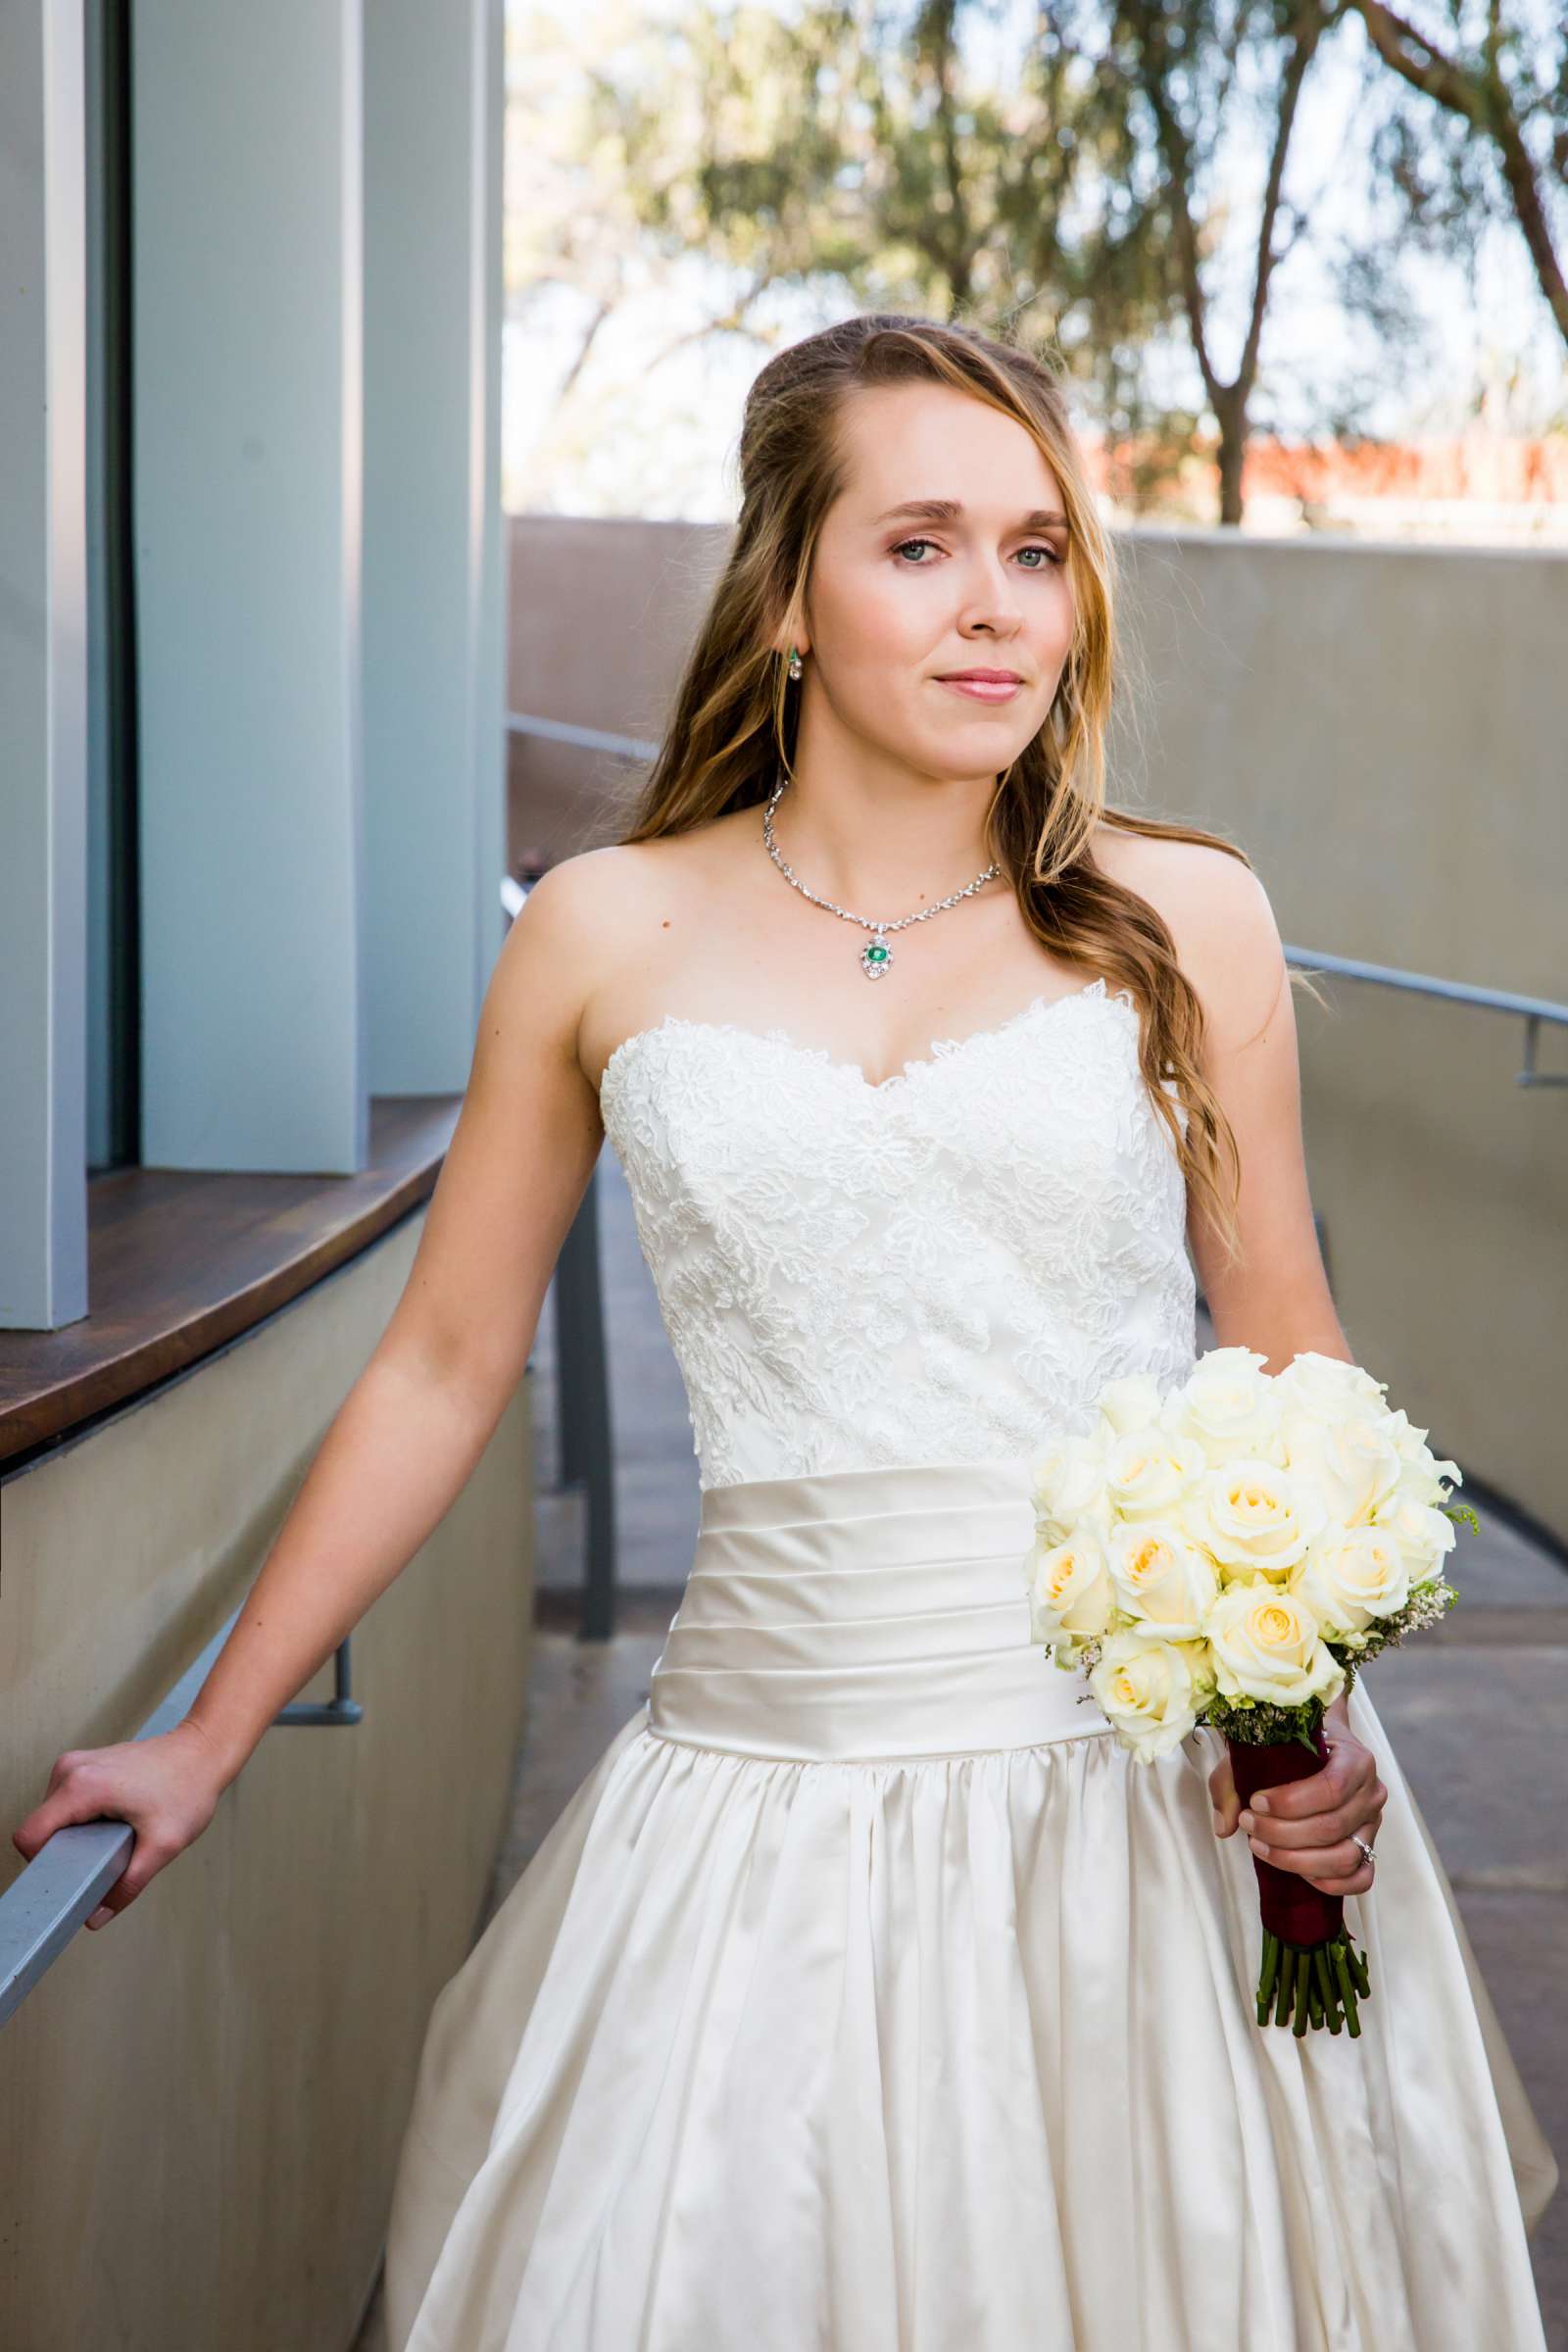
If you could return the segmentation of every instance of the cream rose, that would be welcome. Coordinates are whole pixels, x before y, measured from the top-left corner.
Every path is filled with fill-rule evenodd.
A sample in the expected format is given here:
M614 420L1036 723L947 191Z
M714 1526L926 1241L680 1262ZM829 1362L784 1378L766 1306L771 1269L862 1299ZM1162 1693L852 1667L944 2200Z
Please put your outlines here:
M1070 1434L1057 1440L1049 1449L1033 1459L1030 1466L1037 1530L1053 1544L1069 1538L1082 1525L1108 1534L1114 1515L1106 1490L1104 1452L1098 1440Z
M1205 1472L1206 1462L1197 1440L1172 1433L1156 1423L1146 1423L1111 1440L1104 1452L1105 1495L1114 1513L1121 1519L1144 1519L1179 1516L1184 1503Z
M1213 1556L1224 1582L1263 1575L1288 1582L1311 1543L1328 1523L1328 1515L1314 1488L1282 1466L1257 1458L1244 1458L1209 1470L1181 1512L1182 1522L1193 1539Z
M1312 1611L1324 1636L1363 1633L1372 1620L1389 1617L1403 1606L1408 1597L1409 1562L1394 1531L1368 1526L1329 1531L1310 1547L1293 1592Z
M1288 1411L1282 1423L1291 1470L1311 1481L1323 1500L1330 1520L1348 1527L1368 1524L1400 1484L1402 1461L1388 1432L1386 1421L1349 1416L1331 1422Z
M1387 1384L1377 1382L1359 1365L1310 1350L1300 1350L1272 1382L1283 1409L1299 1416L1333 1422L1348 1417L1379 1420L1388 1414L1384 1399Z
M1219 1590L1217 1573L1207 1554L1175 1522L1151 1520L1123 1523L1113 1532L1106 1554L1110 1581L1118 1607L1139 1619L1139 1638L1172 1641L1197 1640Z
M1455 1546L1456 1535L1453 1521L1441 1508L1394 1495L1379 1509L1374 1525L1378 1533L1396 1541L1406 1560L1412 1579L1418 1581L1438 1573L1446 1554Z
M1102 1421L1100 1437L1102 1444L1116 1436L1158 1421L1162 1406L1161 1393L1153 1376L1147 1373L1134 1373L1109 1381L1102 1390L1098 1398Z
M1204 1628L1219 1692L1225 1696L1241 1695L1289 1707L1320 1697L1328 1704L1346 1685L1345 1671L1322 1640L1317 1618L1298 1593L1265 1584L1237 1584L1223 1591L1208 1614Z
M1102 1634L1108 1626L1114 1600L1105 1558L1098 1538L1090 1531L1049 1547L1037 1544L1032 1557L1028 1588L1031 1617L1031 1639L1037 1642L1080 1642Z
M1400 1475L1396 1498L1409 1498L1430 1506L1447 1501L1452 1486L1464 1483L1461 1470L1452 1459L1435 1457L1425 1442L1428 1432L1412 1428L1402 1411L1391 1414L1383 1426L1400 1460Z
M1200 1446L1206 1464L1217 1465L1237 1457L1271 1458L1279 1421L1279 1407L1271 1378L1260 1369L1267 1357L1243 1346L1206 1350L1171 1399L1165 1422L1173 1433L1194 1440Z
M1144 1641L1126 1630L1109 1637L1088 1678L1093 1693L1123 1744L1145 1763L1173 1750L1195 1726L1200 1691L1196 1683L1191 1656L1176 1642Z

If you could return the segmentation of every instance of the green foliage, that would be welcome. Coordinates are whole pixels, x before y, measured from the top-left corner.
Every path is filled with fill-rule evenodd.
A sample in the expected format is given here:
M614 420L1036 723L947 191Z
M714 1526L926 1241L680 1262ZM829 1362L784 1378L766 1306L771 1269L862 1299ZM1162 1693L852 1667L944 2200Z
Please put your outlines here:
M1322 1723L1325 1710L1322 1700L1313 1700L1298 1706L1285 1707L1240 1695L1214 1698L1205 1709L1202 1719L1206 1726L1228 1738L1250 1744L1269 1744L1298 1740L1315 1754L1313 1735Z

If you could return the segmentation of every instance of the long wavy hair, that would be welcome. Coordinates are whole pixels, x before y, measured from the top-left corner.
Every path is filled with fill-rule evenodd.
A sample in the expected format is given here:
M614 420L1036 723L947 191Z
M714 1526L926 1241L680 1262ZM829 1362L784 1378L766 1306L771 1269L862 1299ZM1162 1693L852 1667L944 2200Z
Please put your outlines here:
M1129 988L1140 1010L1140 1065L1152 1102L1169 1129L1190 1193L1235 1261L1240 1152L1234 1132L1199 1064L1204 1023L1200 1000L1179 967L1169 930L1152 905L1096 867L1089 849L1097 826L1220 848L1251 867L1242 848L1211 831L1112 808L1104 801L1105 734L1118 662L1115 564L1058 385L1056 363L971 325L873 312L848 318L788 347L763 366L747 394L740 447L742 504L730 550L688 658L659 749L618 840L626 845L679 833L768 799L781 761L791 775L799 708L775 638L800 621L823 519L847 485L847 466L837 428L843 410L862 388L916 381L953 385L1012 417L1032 435L1057 479L1069 524L1068 567L1076 616L1067 660L1046 722L999 777L987 820L988 853L1011 883L1027 928L1055 958ZM1169 1077L1187 1113L1185 1129L1161 1081Z

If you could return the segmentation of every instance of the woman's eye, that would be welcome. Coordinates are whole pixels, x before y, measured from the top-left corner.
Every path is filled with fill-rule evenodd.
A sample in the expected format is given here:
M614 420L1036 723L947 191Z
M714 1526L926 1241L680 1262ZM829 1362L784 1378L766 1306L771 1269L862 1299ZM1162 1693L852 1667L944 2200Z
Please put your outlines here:
M1032 545L1018 552L1022 555L1041 555L1047 558L1049 564L1059 566L1065 560L1048 545ZM915 538L899 544L892 551L895 556L906 556L910 549L935 547L936 543L928 539ZM930 568L931 565L911 561L909 568ZM1046 566L1035 564L1026 566L1031 569L1040 570Z

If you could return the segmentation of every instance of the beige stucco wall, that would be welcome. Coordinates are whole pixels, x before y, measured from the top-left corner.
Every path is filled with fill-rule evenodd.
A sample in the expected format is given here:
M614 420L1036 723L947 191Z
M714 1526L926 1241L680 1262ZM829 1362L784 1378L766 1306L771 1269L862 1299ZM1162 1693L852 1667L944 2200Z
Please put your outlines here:
M1568 557L1196 533L1122 535L1129 691L1113 731L1108 795L1116 805L1195 821L1244 846L1265 882L1287 944L1564 1001L1568 982ZM1568 1542L1568 1459L1555 1421L1568 1368L1568 1088L1520 1088L1521 1021L1344 981L1320 981L1333 1012L1298 997L1308 1173L1349 1343L1438 1446ZM523 515L512 518L511 709L645 737L658 735L681 660L728 543L722 526ZM607 756L514 742L511 844L561 855L613 835L615 784L627 772ZM1543 1030L1540 1066L1568 1071L1568 1032Z
M357 1728L269 1731L201 1838L104 1931L79 1934L0 2035L0 2340L9 2352L129 2346L195 2352L266 2352L348 2344L379 2261L394 2161L431 1998L467 1950L502 1830L526 1690L533 1577L528 1379L523 1380L455 1507L353 1635L354 1689L366 1715ZM0 1681L6 1727L0 1746L1 1882L23 1867L8 1833L40 1799L59 1751L129 1737L243 1595L332 1415L372 1349L402 1290L422 1223L422 1210L254 1335L0 1491ZM330 1696L330 1662L300 1695Z
M1247 850L1266 886L1286 943L1464 982L1568 1001L1568 561L1560 556L1259 541L1219 533L1135 536L1126 546L1138 725L1117 735L1118 798L1219 829ZM1521 1019L1325 975L1314 984L1333 1010L1297 997L1309 1182L1326 1234L1337 1303L1350 1346L1446 1452L1568 1540L1568 1455L1557 1433L1568 1348L1568 1088L1519 1087L1525 1033ZM1537 1065L1568 1072L1568 1030L1542 1029Z

